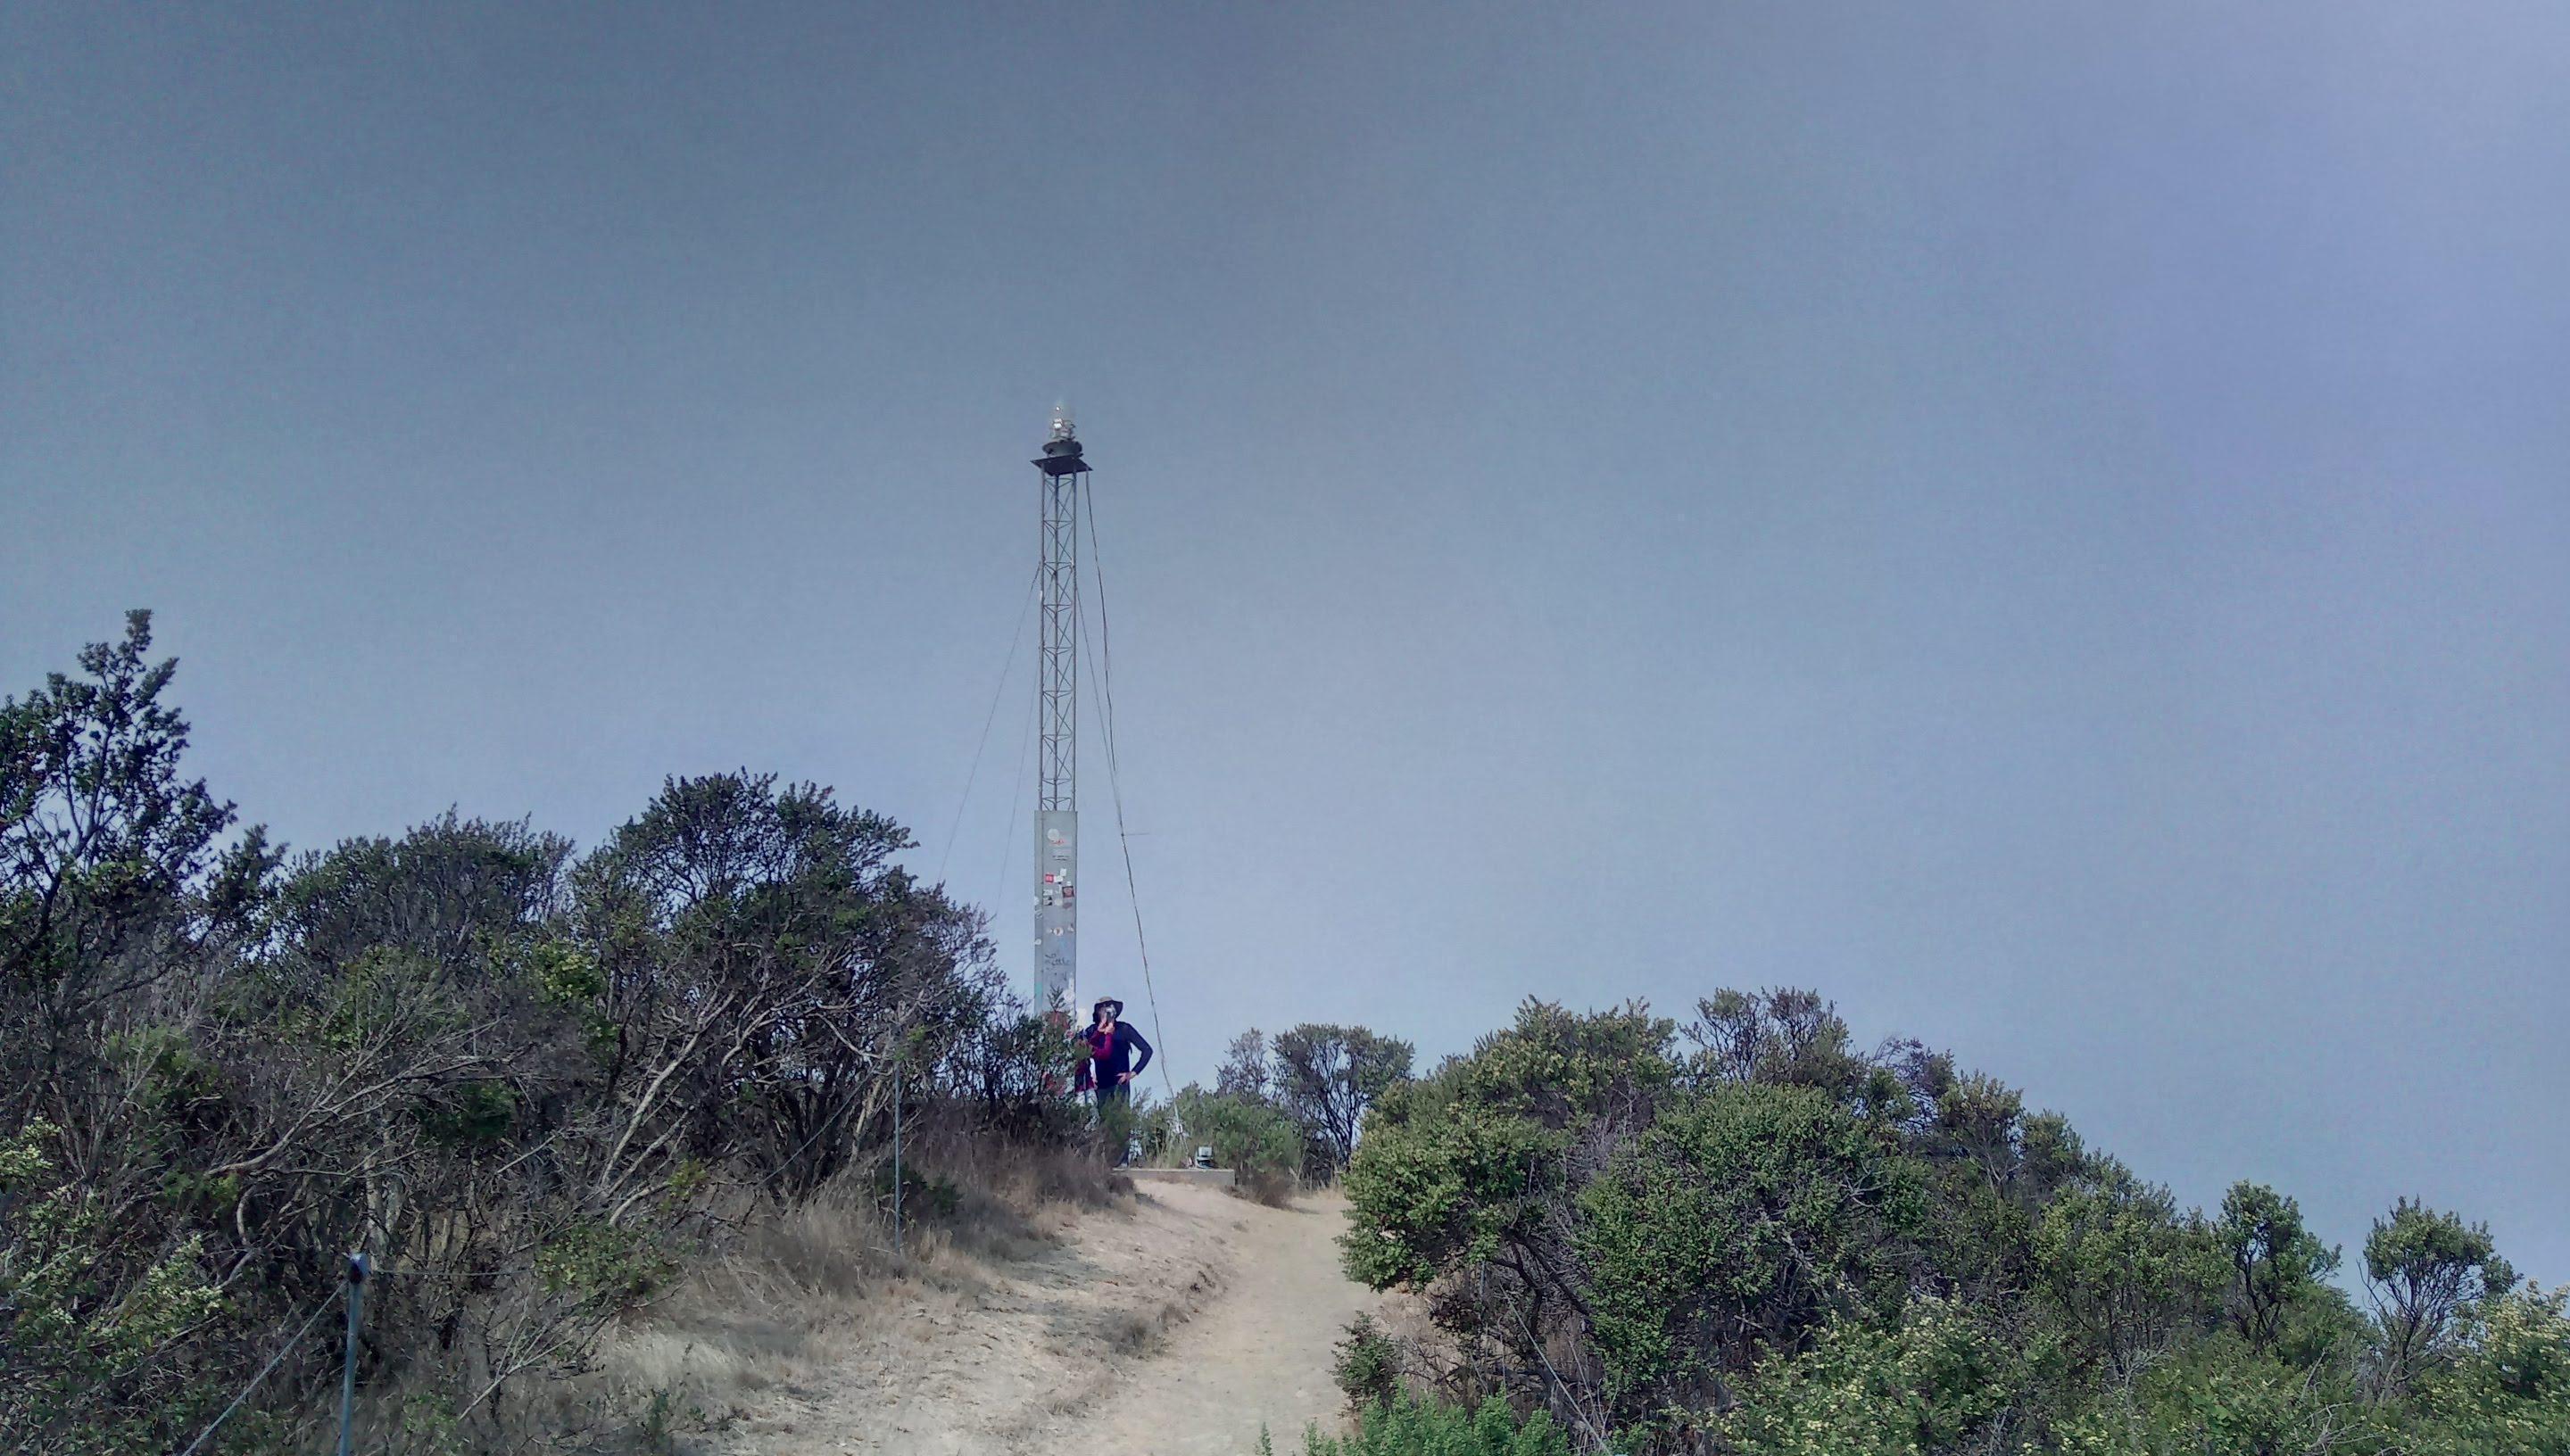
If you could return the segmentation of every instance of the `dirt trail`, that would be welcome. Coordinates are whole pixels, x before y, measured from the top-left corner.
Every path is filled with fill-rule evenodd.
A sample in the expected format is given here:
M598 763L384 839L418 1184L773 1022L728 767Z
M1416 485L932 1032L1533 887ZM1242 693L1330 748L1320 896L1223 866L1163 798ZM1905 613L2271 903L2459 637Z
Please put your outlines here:
M1247 1456L1263 1422L1289 1450L1309 1420L1332 1424L1343 1402L1330 1373L1333 1344L1352 1315L1375 1298L1341 1274L1335 1239L1345 1225L1343 1202L1308 1198L1289 1210L1267 1209L1207 1188L1148 1184L1135 1212L1083 1218L1060 1247L1005 1270L993 1287L911 1297L891 1326L852 1359L787 1388L725 1442L739 1456L887 1456L897 1453L1119 1451L1168 1456Z

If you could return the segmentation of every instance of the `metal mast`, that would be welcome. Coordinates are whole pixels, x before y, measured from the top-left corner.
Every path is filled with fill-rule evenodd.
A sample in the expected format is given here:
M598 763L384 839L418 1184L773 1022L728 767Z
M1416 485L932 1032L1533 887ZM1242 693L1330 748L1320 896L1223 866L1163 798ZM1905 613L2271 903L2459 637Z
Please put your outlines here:
M1043 508L1039 673L1039 797L1036 816L1036 926L1034 1006L1075 1013L1075 892L1077 868L1076 766L1076 667L1078 616L1076 552L1077 504L1088 472L1069 409L1057 406L1044 453L1034 462L1042 476Z

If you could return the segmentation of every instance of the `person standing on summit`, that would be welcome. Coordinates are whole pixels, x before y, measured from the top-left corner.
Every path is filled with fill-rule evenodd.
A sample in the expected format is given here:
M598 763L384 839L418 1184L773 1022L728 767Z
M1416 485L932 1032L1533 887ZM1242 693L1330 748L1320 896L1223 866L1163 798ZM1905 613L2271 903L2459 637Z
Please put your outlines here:
M1078 1088L1093 1091L1100 1112L1110 1105L1130 1105L1130 1083L1149 1063L1154 1050L1133 1025L1121 1021L1122 1002L1102 997L1092 1007L1093 1025L1081 1033L1089 1053L1078 1074Z

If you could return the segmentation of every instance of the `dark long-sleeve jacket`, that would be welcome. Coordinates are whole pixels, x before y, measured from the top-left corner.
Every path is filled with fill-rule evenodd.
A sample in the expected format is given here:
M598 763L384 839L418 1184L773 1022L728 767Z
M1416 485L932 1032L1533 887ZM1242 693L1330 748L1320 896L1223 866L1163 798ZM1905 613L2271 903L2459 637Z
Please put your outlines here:
M1113 1085L1117 1077L1127 1072L1138 1073L1147 1066L1153 1054L1152 1045L1128 1022L1118 1020L1109 1031L1102 1032L1093 1025L1083 1029L1081 1035L1089 1051L1089 1058L1080 1071L1078 1085L1082 1090L1097 1085Z

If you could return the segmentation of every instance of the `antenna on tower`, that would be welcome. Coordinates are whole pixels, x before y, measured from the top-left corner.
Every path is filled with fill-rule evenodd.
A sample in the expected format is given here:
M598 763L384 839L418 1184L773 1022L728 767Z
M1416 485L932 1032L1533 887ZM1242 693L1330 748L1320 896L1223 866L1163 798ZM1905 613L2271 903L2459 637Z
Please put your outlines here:
M1051 440L1057 442L1075 439L1074 423L1071 412L1066 401L1058 400L1053 410L1051 420Z

